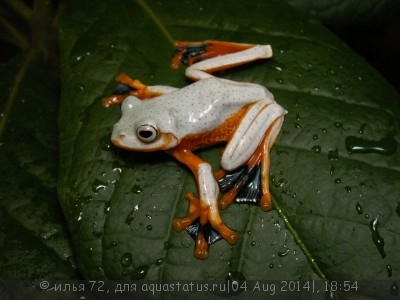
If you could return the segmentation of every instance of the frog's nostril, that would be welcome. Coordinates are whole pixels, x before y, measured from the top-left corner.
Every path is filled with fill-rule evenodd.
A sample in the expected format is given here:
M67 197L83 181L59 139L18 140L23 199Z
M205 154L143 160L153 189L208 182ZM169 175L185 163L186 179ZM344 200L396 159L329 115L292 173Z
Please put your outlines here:
M124 132L120 132L119 134L119 138L122 139L124 139L126 135Z

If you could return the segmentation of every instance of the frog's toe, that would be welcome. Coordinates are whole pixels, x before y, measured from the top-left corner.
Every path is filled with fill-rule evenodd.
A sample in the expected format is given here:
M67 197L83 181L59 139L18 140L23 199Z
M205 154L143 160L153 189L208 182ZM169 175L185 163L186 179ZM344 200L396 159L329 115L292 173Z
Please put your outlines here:
M194 252L194 256L198 259L199 259L203 260L208 258L208 249L209 245L201 232L199 232L196 238L196 247Z
M271 195L268 193L263 195L260 201L260 206L263 211L267 211L266 212L271 210L273 206L272 207Z
M184 217L186 218L181 218L173 219L172 224L175 231L179 232L187 228L193 222L190 218Z
M172 223L174 230L179 232L185 229L186 229L194 223L196 219L198 219L200 215L200 200L191 192L186 193L186 198L189 202L189 212L187 216L182 218L177 218L173 219Z
M231 190L223 194L221 198L218 203L218 207L221 209L225 209L226 208L231 204L235 202L235 199L237 195L237 190L235 189L231 189Z
M225 228L223 229L219 232L223 239L227 241L230 245L233 245L237 243L240 237L240 234L236 232L231 230L227 227L224 225Z

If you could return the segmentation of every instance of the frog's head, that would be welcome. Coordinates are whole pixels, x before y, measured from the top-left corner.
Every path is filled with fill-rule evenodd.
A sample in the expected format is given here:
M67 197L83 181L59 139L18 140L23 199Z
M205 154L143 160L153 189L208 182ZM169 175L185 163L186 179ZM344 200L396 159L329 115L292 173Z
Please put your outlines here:
M165 132L164 133L155 115L154 118L147 116L149 115L143 107L144 101L150 101L148 100L141 100L133 96L128 96L123 102L121 107L122 117L114 126L111 138L113 144L120 148L138 151L147 152L170 149L178 145L178 138L170 132Z

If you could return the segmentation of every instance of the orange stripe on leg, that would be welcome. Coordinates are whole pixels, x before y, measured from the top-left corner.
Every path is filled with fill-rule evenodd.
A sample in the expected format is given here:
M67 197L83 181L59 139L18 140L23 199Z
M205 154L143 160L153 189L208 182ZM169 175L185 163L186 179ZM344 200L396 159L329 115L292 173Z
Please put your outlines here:
M271 125L266 134L263 140L262 147L262 155L261 159L262 167L262 178L261 176L263 193L260 203L260 206L263 211L268 211L272 209L272 205L269 181L270 179L270 154L271 148L275 141L277 137L283 122L283 118L277 118Z

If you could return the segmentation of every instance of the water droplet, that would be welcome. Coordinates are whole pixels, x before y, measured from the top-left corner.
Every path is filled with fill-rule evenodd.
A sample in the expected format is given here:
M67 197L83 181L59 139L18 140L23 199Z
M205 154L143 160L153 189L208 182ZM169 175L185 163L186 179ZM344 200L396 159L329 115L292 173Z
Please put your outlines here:
M142 194L142 188L138 185L134 184L131 190L131 192L132 192L136 194Z
M368 124L364 123L362 124L361 124L359 129L358 132L359 134L363 134L365 129L367 125Z
M140 208L138 207L140 206L136 205L133 210L129 213L125 220L125 223L128 225L130 225L135 218L136 211Z
M284 185L286 182L287 181L283 178L279 179L279 180L274 182L274 184L276 187L280 187L284 186Z
M256 241L253 240L250 244L252 247L256 246Z
M164 259L162 258L160 258L156 260L155 265L158 266L162 265L164 263Z
M337 184L341 183L341 178L336 178L335 177L334 182Z
M145 266L141 266L135 269L135 271L131 273L131 278L132 280L136 280L145 279L146 276L148 271L149 267L148 265L143 265Z
M85 89L83 85L81 84L76 84L75 86L75 90L79 91L83 91Z
M226 278L226 280L231 281L245 281L246 279L243 273L242 273L238 271L231 271L229 272L228 273L228 274Z
M87 255L92 256L93 254L93 248L91 247L87 249L86 248Z
M75 58L75 63L72 64L74 65L81 62L87 58L87 57L91 55L91 53L89 52L87 52L80 55L77 55Z
M99 144L100 144L100 148L104 151L110 151L112 147L111 140L110 141L110 136L108 135L100 139Z
M92 191L96 193L97 193L102 190L105 190L107 187L107 183L104 182L98 179L95 179L95 180L92 185Z
M278 71L280 72L285 69L286 66L285 65L280 63L274 62L273 66L272 64L272 68L273 68Z
M146 228L149 232L150 231L153 229L152 225L147 225Z
M272 269L273 269L274 265L273 263L270 263L269 268Z
M340 128L344 125L340 122L334 122L334 126L337 128Z
M399 293L399 285L398 287L397 282L393 282L392 286L390 288L390 292L392 295L393 296L397 296Z
M319 138L317 134L316 133L313 137L314 140L318 140L318 138Z
M110 242L110 247L115 247L119 244L117 242L113 241Z
M297 129L301 129L302 127L300 123L296 122L293 123L295 128Z
M112 170L115 172L117 172L121 174L122 172L122 167L119 161L114 161L112 164Z
M104 203L104 213L106 214L110 212L111 208L111 201L108 201Z
M367 140L353 136L348 136L345 140L345 146L349 153L360 153L364 154L371 153L377 153L385 155L390 155L396 153L397 149L397 142L390 136L385 137L378 141L371 140Z
M333 175L335 171L335 166L333 165L331 165L330 171L330 175Z
M358 214L362 214L363 212L362 206L357 202L356 205L356 209L358 213Z
M320 153L321 151L321 146L317 145L316 145L312 147L311 146L311 150L315 153Z
M339 158L339 154L338 149L333 149L335 150L329 150L328 155L328 159L331 160L337 160Z
M378 231L379 219L379 214L377 217L370 222L370 229L372 237L372 239L378 250L381 255L382 259L386 257L386 254L384 250L384 240L380 235Z
M277 83L282 84L282 85L286 83L285 82L284 79L280 78L277 78L275 79Z
M283 251L279 251L278 254L279 257L284 257L289 254L290 251L291 250L287 249Z
M173 244L167 241L165 242L164 243L164 250L168 250L172 248L173 246Z
M394 282L391 286L390 291L392 296L397 296L399 293L399 288L397 284L397 282Z
M132 264L133 260L132 255L130 253L127 253L123 254L120 260L121 266L125 267L129 267Z
M82 222L83 218L83 212L81 211L76 219L76 222Z
M390 264L386 265L386 267L389 279L391 276L392 278L392 272L393 272L392 268Z
M349 186L345 186L345 189L347 194L351 194L352 190L353 189Z

